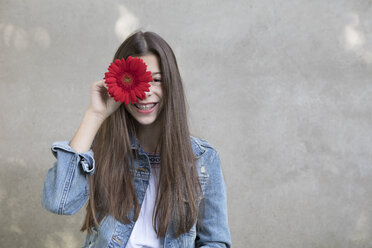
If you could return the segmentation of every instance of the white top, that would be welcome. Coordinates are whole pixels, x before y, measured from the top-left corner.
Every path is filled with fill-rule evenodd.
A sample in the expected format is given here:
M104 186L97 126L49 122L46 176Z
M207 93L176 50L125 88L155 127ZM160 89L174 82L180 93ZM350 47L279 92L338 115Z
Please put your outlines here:
M154 228L152 224L152 217L153 209L155 205L156 189L158 182L160 166L160 157L155 155L149 154L151 172L150 175L149 182L140 211L139 216L133 228L132 232L128 241L125 248L158 248L163 247L164 238L158 238Z

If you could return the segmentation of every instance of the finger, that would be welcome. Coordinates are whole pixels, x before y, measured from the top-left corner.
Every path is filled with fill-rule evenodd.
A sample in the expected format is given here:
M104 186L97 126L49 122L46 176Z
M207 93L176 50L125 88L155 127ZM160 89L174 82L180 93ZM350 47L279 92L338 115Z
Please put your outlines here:
M107 89L107 87L105 83L105 80L100 80L95 83L98 87L103 87Z
M110 99L111 97L108 91L108 88L104 80L102 80L101 85L102 92L105 92L106 94L106 98L107 96L106 100L107 98Z
M101 80L101 82L104 88L105 86L106 90L108 89L107 84L106 86L105 80Z

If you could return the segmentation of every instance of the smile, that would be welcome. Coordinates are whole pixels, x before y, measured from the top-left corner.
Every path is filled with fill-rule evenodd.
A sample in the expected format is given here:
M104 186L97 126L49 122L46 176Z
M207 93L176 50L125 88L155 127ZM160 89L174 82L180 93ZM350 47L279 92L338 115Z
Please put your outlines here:
M156 105L156 103L146 104L139 104L135 103L134 105L139 109L144 110L148 110L152 108Z
M134 107L135 106L137 111L141 113L149 113L153 112L157 104L158 103L150 103L146 104L134 103Z

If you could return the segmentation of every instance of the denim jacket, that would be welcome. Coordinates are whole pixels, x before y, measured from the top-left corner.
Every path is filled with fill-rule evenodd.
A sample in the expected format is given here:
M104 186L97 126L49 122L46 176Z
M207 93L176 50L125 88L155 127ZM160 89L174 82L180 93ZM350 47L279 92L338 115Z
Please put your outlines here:
M213 149L207 141L191 137L192 148L197 160L196 164L199 178L203 190L205 210L201 228L197 231L198 220L188 232L181 235L177 238L173 237L174 232L172 225L168 226L164 242L164 248L189 247L231 247L231 239L228 224L226 193L226 188L217 151ZM72 215L82 208L89 196L88 177L95 171L95 164L92 149L84 153L76 153L69 145L70 141L59 141L52 144L51 151L57 160L52 168L48 170L45 180L42 195L42 206L47 210L60 215ZM99 227L94 227L91 235L87 234L84 247L113 248L124 248L135 224L133 210L129 216L131 223L125 225L110 215L103 218ZM134 160L134 184L140 206L143 201L151 172L149 160L146 154L139 144L136 138L132 142L132 149L138 149L138 158Z

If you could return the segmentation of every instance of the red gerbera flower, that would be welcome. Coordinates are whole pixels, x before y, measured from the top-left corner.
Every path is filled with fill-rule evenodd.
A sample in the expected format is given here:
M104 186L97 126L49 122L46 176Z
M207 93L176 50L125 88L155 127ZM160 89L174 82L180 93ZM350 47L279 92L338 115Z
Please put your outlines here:
M107 86L109 95L114 98L115 101L119 101L126 104L138 102L138 98L142 100L146 98L145 92L149 90L150 85L151 84L147 83L153 81L150 70L146 72L147 66L141 58L134 57L128 56L127 60L123 59L117 59L109 66L104 78Z

